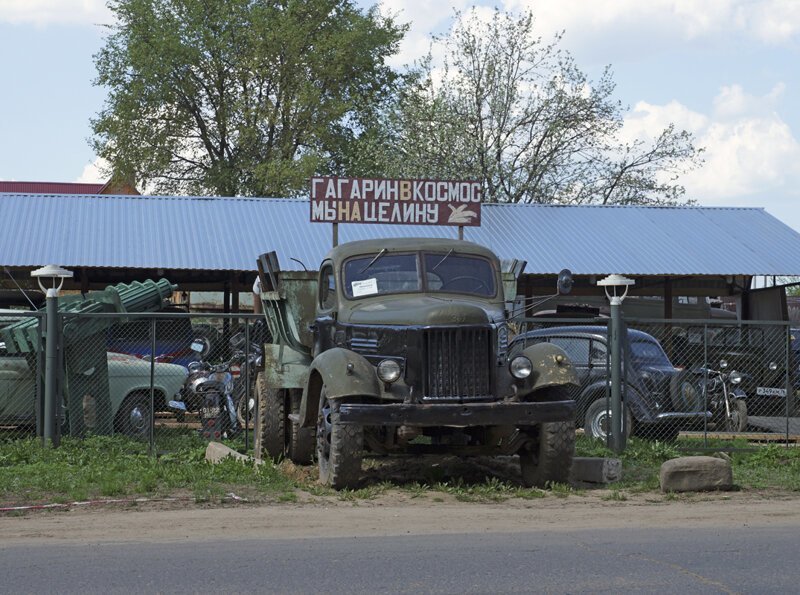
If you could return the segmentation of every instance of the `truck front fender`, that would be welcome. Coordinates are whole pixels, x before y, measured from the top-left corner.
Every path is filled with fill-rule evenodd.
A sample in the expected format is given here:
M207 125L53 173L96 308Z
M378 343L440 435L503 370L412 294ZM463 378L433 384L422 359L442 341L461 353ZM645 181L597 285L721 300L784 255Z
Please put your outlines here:
M309 366L308 379L304 388L299 413L301 427L309 427L315 425L318 411L320 392L325 387L328 398L365 397L378 398L381 393L380 383L377 377L374 366L362 356L352 351L342 348L333 348L318 355Z
M525 348L522 354L532 362L532 373L524 382L519 391L521 397L537 390L551 386L578 385L578 378L573 365L571 361L563 349L551 343L544 342L531 345Z

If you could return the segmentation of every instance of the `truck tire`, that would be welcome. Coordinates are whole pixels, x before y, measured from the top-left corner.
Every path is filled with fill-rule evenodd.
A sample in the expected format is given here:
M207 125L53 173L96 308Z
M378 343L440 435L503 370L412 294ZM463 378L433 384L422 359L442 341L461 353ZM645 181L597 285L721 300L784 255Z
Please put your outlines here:
M286 441L286 418L284 390L268 388L263 372L259 372L256 379L256 389L259 401L259 420L255 448L264 457L269 457L273 462L277 462L285 455Z
M575 431L573 422L550 422L540 424L539 429L538 444L529 450L523 450L519 452L522 478L522 483L528 487L538 487L543 488L552 483L568 483L574 454L575 438Z
M314 427L300 427L298 423L288 420L287 422L289 435L288 456L292 462L298 465L308 465L312 463L316 445L315 439L316 435ZM289 398L291 412L296 415L299 411L302 391L298 390L290 391L290 400Z
M360 479L363 448L363 428L359 425L342 424L339 420L338 402L327 400L325 387L323 386L320 394L316 436L316 446L320 483L338 490L355 487Z

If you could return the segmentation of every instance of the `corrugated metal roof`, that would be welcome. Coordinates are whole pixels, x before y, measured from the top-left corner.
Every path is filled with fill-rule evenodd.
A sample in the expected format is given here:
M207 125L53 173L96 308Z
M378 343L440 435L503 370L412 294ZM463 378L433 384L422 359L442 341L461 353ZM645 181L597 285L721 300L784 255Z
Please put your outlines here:
M6 225L0 236L0 265L17 267L38 266L54 263L67 267L109 267L208 270L254 270L257 254L276 249L283 269L299 269L294 257L313 269L331 246L331 225L309 223L309 201L292 199L6 194L0 196L0 219ZM800 234L759 208L572 206L536 205L483 205L482 228L465 228L465 238L492 248L501 259L527 259L526 273L552 274L567 266L576 274L689 275L800 275ZM368 225L342 224L340 228L340 242L383 237L457 237L456 227Z
M0 193L26 193L49 194L98 194L105 186L105 184L99 183L73 183L51 182L34 182L0 181Z

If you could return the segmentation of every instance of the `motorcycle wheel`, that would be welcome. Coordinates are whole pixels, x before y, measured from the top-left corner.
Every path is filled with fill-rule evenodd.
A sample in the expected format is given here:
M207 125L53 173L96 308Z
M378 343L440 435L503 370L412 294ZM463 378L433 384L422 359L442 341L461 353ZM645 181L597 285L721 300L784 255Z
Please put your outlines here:
M730 416L725 419L725 430L729 432L743 432L747 429L748 419L747 406L745 401L741 399L736 399L732 404Z

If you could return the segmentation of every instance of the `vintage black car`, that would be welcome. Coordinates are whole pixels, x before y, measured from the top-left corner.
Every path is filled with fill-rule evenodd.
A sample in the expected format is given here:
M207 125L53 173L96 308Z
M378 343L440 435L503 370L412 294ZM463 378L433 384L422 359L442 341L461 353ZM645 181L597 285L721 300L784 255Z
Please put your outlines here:
M673 366L660 344L653 336L639 330L627 329L627 340L623 339L623 380L622 392L624 415L622 424L626 435L634 434L661 440L674 440L681 428L701 424L708 414L704 405L695 398L684 398L682 390L692 395L690 380L684 371ZM610 377L608 327L599 325L587 326L563 326L544 328L523 333L514 338L509 349L512 354L530 344L546 342L559 346L567 353L575 368L579 379L579 386L573 388L572 393L577 405L576 425L584 427L585 435L605 439L610 430L609 391Z

